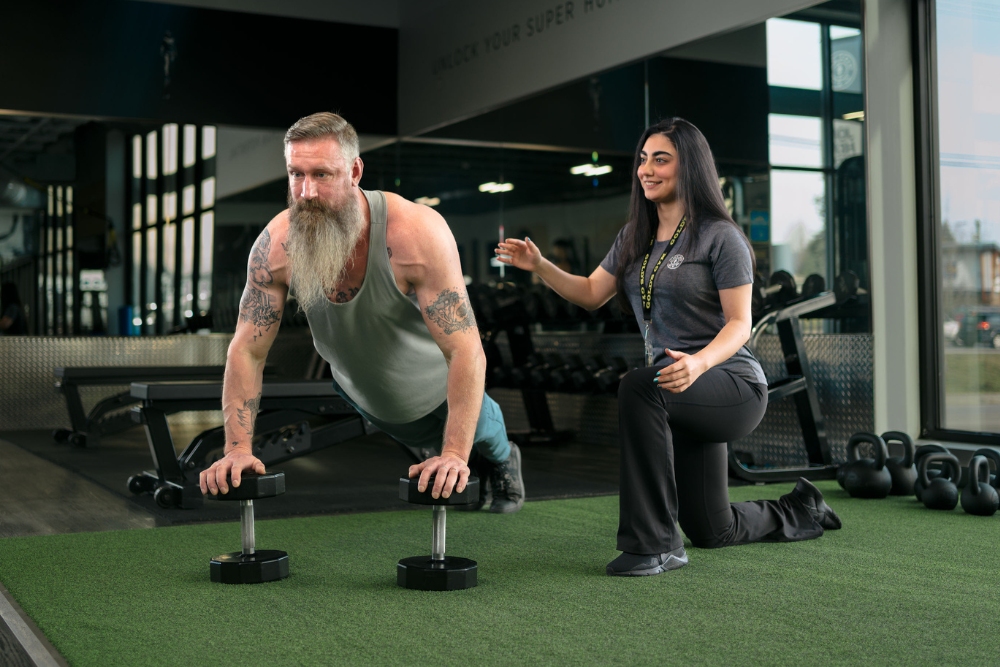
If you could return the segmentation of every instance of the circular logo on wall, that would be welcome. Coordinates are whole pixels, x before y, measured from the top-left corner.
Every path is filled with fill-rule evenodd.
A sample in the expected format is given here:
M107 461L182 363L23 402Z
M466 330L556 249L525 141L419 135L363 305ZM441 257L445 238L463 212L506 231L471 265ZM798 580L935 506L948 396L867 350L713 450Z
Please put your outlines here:
M679 267L683 263L685 259L683 255L678 254L673 256L668 260L666 265L668 269L675 269Z
M832 88L839 91L848 90L855 83L858 73L858 63L854 56L848 52L841 50L832 52Z

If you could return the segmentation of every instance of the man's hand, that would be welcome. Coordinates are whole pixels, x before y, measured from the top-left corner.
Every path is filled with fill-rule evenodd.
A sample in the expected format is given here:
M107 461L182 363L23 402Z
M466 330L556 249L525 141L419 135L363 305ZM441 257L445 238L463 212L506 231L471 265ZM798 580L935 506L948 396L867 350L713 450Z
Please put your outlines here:
M200 473L200 486L202 493L215 495L228 493L227 477L231 477L232 486L235 488L240 486L242 473L248 469L262 476L266 472L264 464L257 458L245 450L234 449L207 469Z
M449 498L453 491L459 493L465 490L470 474L470 470L465 461L457 456L448 454L430 458L409 468L409 477L413 478L419 475L418 491L422 493L426 491L431 477L435 478L431 493L432 497L436 499L440 497Z
M674 363L658 371L654 380L659 388L666 390L672 393L681 393L695 382L697 378L707 370L705 362L696 355L691 355L665 348L667 355L675 360Z

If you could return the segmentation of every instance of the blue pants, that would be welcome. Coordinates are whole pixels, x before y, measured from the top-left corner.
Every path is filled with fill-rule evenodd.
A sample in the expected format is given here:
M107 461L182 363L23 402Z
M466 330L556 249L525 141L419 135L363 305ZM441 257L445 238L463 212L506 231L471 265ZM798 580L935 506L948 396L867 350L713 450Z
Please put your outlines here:
M342 389L337 383L333 381L333 388L365 418L381 430L407 446L419 449L428 448L440 452L443 442L444 428L448 413L447 401L426 416L409 423L395 424L382 421L369 414L358 406ZM493 463L505 462L511 453L503 415L497 403L484 392L483 399L474 437L474 449L487 460Z

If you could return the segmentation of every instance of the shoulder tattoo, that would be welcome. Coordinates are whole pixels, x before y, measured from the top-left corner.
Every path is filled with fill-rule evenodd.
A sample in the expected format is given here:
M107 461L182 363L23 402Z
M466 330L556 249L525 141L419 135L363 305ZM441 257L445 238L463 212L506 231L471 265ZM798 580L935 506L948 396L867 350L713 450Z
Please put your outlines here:
M257 397L244 400L242 408L237 408L237 418L240 425L244 428L248 435L253 435L254 425L256 417L259 411L262 393L259 393Z
M254 340L260 337L280 320L281 314L273 305L273 297L264 290L270 287L274 281L268 258L271 244L269 233L265 228L252 249L249 263L247 283L240 302L239 319L255 327Z
M434 302L426 307L425 311L426 317L440 327L446 335L476 327L476 323L470 301L465 290L447 289L440 293Z

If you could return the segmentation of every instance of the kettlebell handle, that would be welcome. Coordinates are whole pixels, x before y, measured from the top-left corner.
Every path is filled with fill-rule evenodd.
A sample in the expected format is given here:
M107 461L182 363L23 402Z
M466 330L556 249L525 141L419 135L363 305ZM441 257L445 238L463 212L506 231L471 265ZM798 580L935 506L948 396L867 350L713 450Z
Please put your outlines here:
M888 449L884 440L877 435L871 433L859 432L850 437L847 447L848 452L852 461L856 461L860 460L860 455L858 452L859 445L863 443L868 443L872 445L874 450L874 470L878 471L883 469L888 455Z
M904 452L902 463L902 468L909 468L914 464L915 444L911 437L906 433L899 431L887 431L880 436L887 446L889 442L898 442L902 444Z
M984 483L989 487L989 463L985 456L978 455L972 457L969 467L969 483L972 487L972 493L977 496L981 493L980 484ZM984 475L986 479L981 479Z
M928 476L928 470L929 464L936 461L940 461L948 464L942 467L942 473L947 475L948 480L957 485L961 477L961 469L959 461L956 456L950 453L932 453L921 457L918 471L919 479L925 488L930 486L930 480Z

